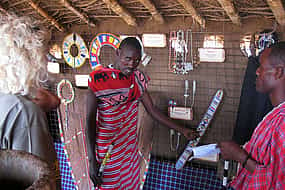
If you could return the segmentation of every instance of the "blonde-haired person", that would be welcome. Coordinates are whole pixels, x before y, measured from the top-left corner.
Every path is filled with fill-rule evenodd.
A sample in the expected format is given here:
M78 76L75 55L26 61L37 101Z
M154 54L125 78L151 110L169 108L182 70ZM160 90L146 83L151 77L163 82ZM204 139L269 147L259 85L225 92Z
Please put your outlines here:
M57 159L51 136L49 133L47 120L44 112L56 107L59 103L59 99L46 90L41 88L41 83L47 80L45 49L44 38L45 40L45 31L39 28L38 23L27 17L19 17L12 15L0 15L0 106L0 148L5 149L23 150L38 156L50 164L52 167L57 169Z

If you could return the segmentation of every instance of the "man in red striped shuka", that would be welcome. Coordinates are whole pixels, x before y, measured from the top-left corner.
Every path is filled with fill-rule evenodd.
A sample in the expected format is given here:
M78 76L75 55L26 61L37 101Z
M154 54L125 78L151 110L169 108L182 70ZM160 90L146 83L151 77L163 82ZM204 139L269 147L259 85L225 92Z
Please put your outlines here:
M138 103L141 101L149 114L155 119L163 124L180 132L188 139L193 139L197 134L191 129L182 127L174 123L166 116L161 113L154 106L150 96L147 91L147 84L150 78L137 69L141 61L141 51L142 47L137 39L133 37L127 37L121 43L119 49L116 50L116 59L114 69L110 68L105 68L91 72L89 80L89 88L87 98L87 132L86 130L89 164L89 175L95 186L101 189L130 189L132 190L139 189L139 172L140 174L137 132L138 112ZM103 161L109 149L110 153L110 157L106 163ZM104 170L101 166L105 165Z
M260 92L269 94L271 102L274 107L272 111L268 113L258 125L255 130L249 142L242 148L232 141L228 141L219 143L222 157L227 160L233 160L239 162L241 166L238 171L237 176L229 185L229 189L242 190L270 190L285 189L285 42L280 42L271 46L263 51L260 57L260 65L256 72L257 77L256 82L256 90Z

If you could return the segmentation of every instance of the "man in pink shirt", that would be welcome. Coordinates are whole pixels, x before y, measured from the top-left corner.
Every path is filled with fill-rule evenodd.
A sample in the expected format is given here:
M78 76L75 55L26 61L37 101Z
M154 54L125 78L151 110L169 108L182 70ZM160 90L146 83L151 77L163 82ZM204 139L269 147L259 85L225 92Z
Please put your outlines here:
M229 184L229 188L238 190L241 189L285 189L285 42L280 42L264 50L260 57L260 65L256 72L257 77L256 82L256 87L257 91L268 94L274 108L271 112L266 115L263 120L259 123L252 136L249 142L242 148L237 144L231 141L221 142L219 145L223 159L236 161L240 163L239 170L235 179Z

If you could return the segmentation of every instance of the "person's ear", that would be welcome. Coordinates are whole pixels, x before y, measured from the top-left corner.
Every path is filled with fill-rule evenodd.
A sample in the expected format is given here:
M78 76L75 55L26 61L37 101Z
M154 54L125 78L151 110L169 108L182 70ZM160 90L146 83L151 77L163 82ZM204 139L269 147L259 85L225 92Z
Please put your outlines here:
M120 53L120 49L116 49L116 56L118 56L119 58L121 51Z
M285 67L277 67L276 70L275 75L275 79L280 79L285 77L284 68Z

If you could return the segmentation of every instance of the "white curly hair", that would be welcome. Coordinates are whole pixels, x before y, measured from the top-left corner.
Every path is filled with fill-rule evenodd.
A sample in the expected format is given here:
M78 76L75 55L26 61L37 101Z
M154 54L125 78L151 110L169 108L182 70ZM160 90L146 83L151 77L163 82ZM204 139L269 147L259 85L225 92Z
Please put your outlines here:
M35 88L40 86L42 81L47 80L47 73L45 51L44 43L45 35L45 31L39 28L40 25L35 21L28 17L18 17L14 15L8 14L10 15L0 15L0 92L14 94L19 94L25 95L29 94L31 88Z

